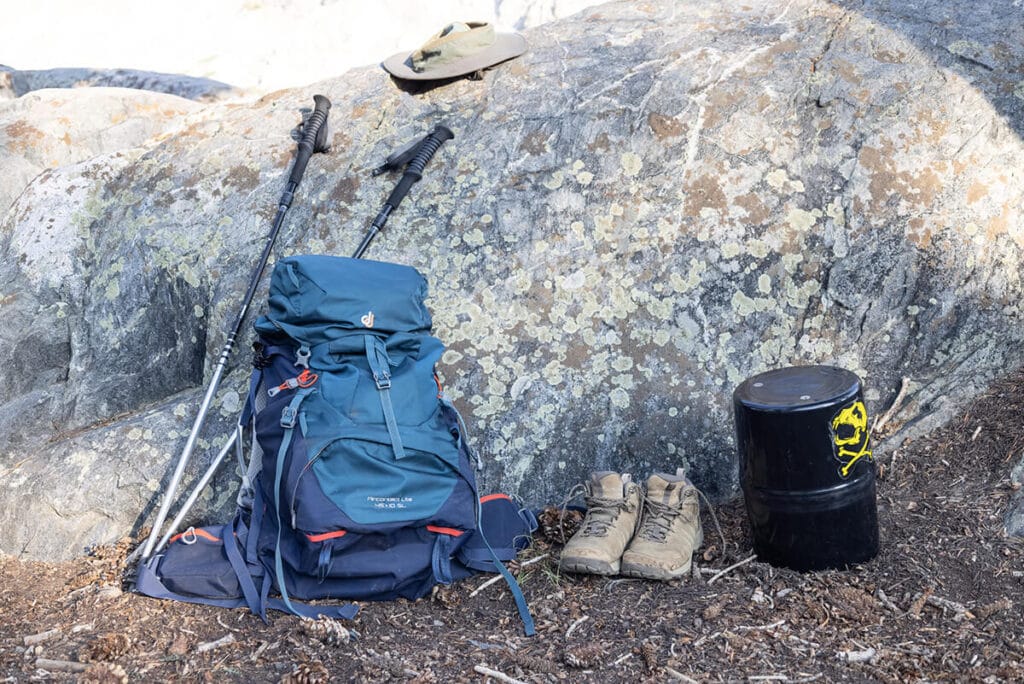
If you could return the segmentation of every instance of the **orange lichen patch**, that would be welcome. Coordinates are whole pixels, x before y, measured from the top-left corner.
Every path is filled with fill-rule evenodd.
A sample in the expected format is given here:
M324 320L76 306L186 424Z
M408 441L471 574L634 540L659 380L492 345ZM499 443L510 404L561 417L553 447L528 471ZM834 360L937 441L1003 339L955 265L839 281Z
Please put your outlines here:
M342 203L350 204L356 201L358 191L361 185L359 178L355 176L348 176L342 178L334 187L331 192L331 198Z
M890 195L897 193L903 201L918 208L925 208L932 205L943 186L939 172L947 169L934 165L922 168L915 173L897 170L893 156L893 145L886 141L881 149L866 146L861 149L859 157L859 164L870 172L869 190L873 212L882 211Z
M657 138L661 140L678 137L682 135L684 131L684 126L677 118L671 117L658 113L652 112L648 117L648 124Z
M227 181L232 185L239 188L248 189L253 189L258 185L259 179L259 173L252 168L244 165L236 165L230 169L226 177Z
M932 243L933 235L931 228L927 226L924 217L915 216L908 220L908 224L907 239L920 249L926 249L930 247Z
M1016 206L1012 203L1008 202L1003 204L1000 214L990 219L986 225L986 236L989 241L1000 235L1007 234L1011 220L1018 212ZM1014 239L1019 245L1022 241L1022 238L1018 237Z
M592 152L608 152L612 147L611 141L607 133L601 132L587 147L587 149Z
M937 116L930 110L921 110L916 115L915 120L919 125L914 129L918 137L910 139L904 150L909 150L912 144L926 143L930 145L936 145L940 143L947 133L949 128L949 124L947 120Z
M746 211L747 215L744 219L744 223L751 225L759 225L765 223L769 218L771 214L770 210L765 205L757 194L752 192L735 197L733 203Z
M988 194L988 186L980 182L976 181L967 189L966 199L969 204L973 204L984 197Z
M46 137L43 131L22 121L15 121L4 128L5 133L9 139L8 143L8 147L11 151L19 153L25 153L38 144L43 141Z
M833 67L838 74L847 82L858 86L863 84L863 79L860 73L854 64L841 58L837 57L831 60Z
M520 151L524 152L530 155L538 156L547 153L549 149L547 142L549 135L541 131L533 131L525 137L519 147Z
M704 126L709 129L718 126L721 121L726 118L734 111L735 105L743 101L746 98L744 93L719 88L712 91L707 98L706 107L704 117Z
M906 60L907 54L897 50L881 49L873 52L872 57L878 62L894 64L902 64Z
M699 175L694 177L684 185L686 199L685 206L685 215L693 217L698 217L702 209L707 208L723 211L727 209L728 201L716 177L711 175Z

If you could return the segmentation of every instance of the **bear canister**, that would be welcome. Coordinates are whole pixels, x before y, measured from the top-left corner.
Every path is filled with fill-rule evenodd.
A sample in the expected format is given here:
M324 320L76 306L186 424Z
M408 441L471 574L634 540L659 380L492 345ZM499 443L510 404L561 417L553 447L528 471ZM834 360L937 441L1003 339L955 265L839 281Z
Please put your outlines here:
M733 394L742 490L752 528L754 549L760 561L801 571L841 568L875 558L879 545L876 499L875 467L869 442L869 428L860 378L848 370L831 366L797 366L773 370L744 380Z

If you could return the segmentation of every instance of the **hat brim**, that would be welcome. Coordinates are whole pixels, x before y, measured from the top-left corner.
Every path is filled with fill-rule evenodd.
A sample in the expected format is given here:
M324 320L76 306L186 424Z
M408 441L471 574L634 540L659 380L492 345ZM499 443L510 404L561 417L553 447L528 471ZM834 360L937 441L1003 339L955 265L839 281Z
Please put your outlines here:
M527 46L526 40L521 35L513 33L495 33L495 44L471 56L419 72L413 70L411 66L411 53L405 52L398 53L384 60L381 64L384 69L397 78L408 80L438 80L457 77L479 71L523 54Z

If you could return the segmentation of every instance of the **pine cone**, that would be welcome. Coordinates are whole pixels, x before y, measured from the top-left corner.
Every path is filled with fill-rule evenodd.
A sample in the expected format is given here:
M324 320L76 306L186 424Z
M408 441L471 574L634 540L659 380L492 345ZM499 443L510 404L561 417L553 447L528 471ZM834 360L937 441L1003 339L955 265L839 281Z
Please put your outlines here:
M279 684L326 684L330 679L329 673L322 663L318 661L310 663L301 663L290 673L282 678Z
M645 665L645 667L650 673L658 668L657 656L657 648L652 642L644 642L640 649L641 655Z
M338 646L349 642L352 638L352 633L338 621L330 618L322 617L317 620L303 619L300 625L301 631L306 635L314 638L329 646Z
M83 684L126 684L130 681L127 673L122 666L114 663L98 663L91 666L80 675L78 681Z
M563 659L566 664L572 668L585 669L590 668L600 663L605 650L598 644L585 645L569 648L564 652Z
M543 509L538 517L539 530L544 538L548 541L564 545L578 530L584 516L580 511L552 506L548 506Z
M86 647L83 660L87 662L112 661L127 653L131 645L129 638L125 635L120 633L107 633L95 639Z
M510 651L508 655L509 659L517 665L527 670L549 674L559 674L560 668L553 663L543 658L533 657L526 654Z

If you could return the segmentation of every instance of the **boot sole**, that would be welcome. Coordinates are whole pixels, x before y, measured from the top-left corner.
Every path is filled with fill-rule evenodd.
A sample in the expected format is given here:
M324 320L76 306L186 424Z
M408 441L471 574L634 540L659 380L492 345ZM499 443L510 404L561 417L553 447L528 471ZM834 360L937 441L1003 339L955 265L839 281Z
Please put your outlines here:
M595 559L579 558L561 558L559 565L560 569L567 572L582 574L590 574L606 576L619 574L620 564L617 559L613 564Z
M691 558L680 568L672 570L649 566L629 563L622 561L620 573L625 576L653 580L666 581L680 578L690 573L692 568L692 553ZM699 527L697 535L694 541L694 553L703 545L703 530Z
M625 576L662 581L677 579L690 573L692 566L692 561L679 568L671 571L654 567L639 565L631 565L625 562L621 566L621 574Z

